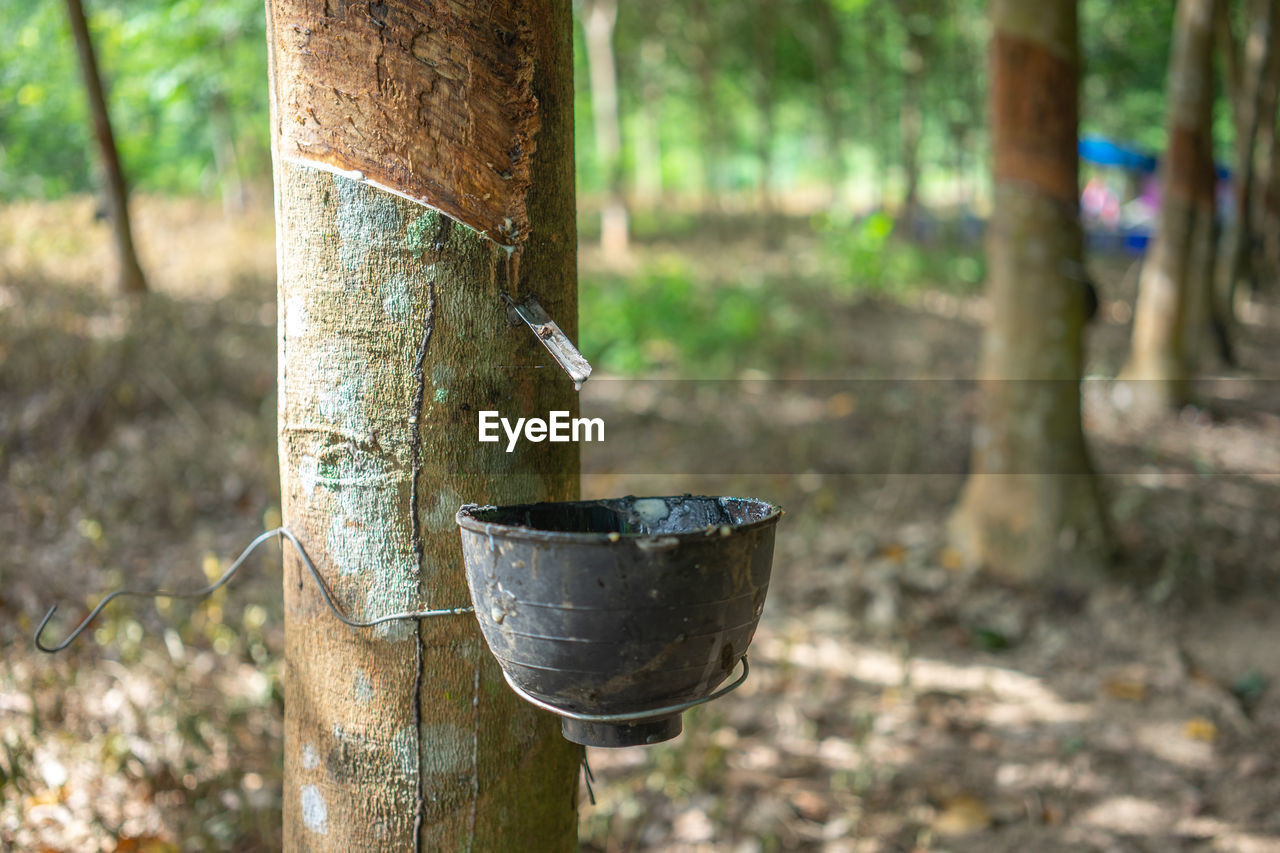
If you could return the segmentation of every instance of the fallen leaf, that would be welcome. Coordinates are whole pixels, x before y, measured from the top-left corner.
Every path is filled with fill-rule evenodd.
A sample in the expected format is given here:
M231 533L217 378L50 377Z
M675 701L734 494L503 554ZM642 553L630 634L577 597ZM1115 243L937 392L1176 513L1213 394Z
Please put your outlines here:
M791 804L800 816L808 820L820 823L824 822L831 812L831 806L827 799L812 790L800 789L791 796Z
M932 823L932 827L939 835L952 837L971 834L987 828L992 822L991 813L985 802L973 795L963 794L951 798L944 802L942 811L937 814Z
M215 581L222 573L222 568L217 555L211 552L206 552L202 560L202 570L208 580L211 582Z
M1218 733L1217 726L1209 719L1202 717L1194 717L1186 722L1184 726L1184 733L1189 739L1207 742L1212 742L1216 740Z
M965 562L963 556L957 549L950 547L943 547L938 554L939 563L943 568L953 572L957 572L963 569Z
M1141 702L1147 700L1148 690L1146 683L1137 679L1120 677L1112 677L1105 680L1102 686L1103 692L1108 696L1118 699L1135 702Z
M1063 808L1055 804L1044 804L1041 809L1040 814L1042 823L1052 826L1062 823L1064 816Z
M150 835L134 837L124 836L117 839L117 843L114 853L178 853L179 847L175 844L159 837Z
M52 805L65 801L66 792L64 787L57 787L43 790L35 794L24 799L24 803L27 808L44 805Z
M902 544L892 543L881 547L880 552L881 556L895 563L902 563L906 560L907 550Z
M849 416L855 410L856 402L854 396L847 392L838 392L827 399L826 404L826 410L828 415L833 418L843 418Z

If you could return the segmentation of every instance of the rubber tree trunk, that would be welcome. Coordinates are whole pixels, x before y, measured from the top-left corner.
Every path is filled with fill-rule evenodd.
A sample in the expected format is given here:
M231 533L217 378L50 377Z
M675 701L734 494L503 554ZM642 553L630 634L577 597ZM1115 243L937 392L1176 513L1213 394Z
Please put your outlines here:
M117 259L116 290L121 293L141 293L147 290L146 280L138 260L134 244L129 214L127 185L119 159L99 71L81 0L66 0L67 9L88 99L105 183L104 192L113 229L113 238Z
M894 161L893 154L895 139L891 97L886 95L875 82L893 73L891 64L885 61L883 45L888 36L888 13L882 4L868 3L862 9L860 27L856 28L859 43L854 53L861 54L866 83L858 94L866 98L866 109L861 111L864 124L861 131L871 142L873 158L873 170L876 176L874 206L878 209L885 209L889 196L889 177Z
M987 291L990 313L980 361L979 411L973 437L970 475L950 524L954 544L969 561L998 574L1019 579L1074 575L1096 568L1109 549L1102 509L1082 434L1079 393L1085 301L1077 194L1077 136L1079 59L1076 0L1027 4L1019 0L995 0L990 4L994 206L987 248L990 268Z
M512 417L577 408L573 386L527 330L509 325L503 294L533 293L570 335L576 335L576 264L573 171L571 14L568 0L516 0L482 5L342 4L326 0L269 0L268 11L279 276L279 445L284 523L298 536L349 617L366 620L404 610L458 607L469 602L454 514L461 504L575 498L580 470L575 444L523 444L510 454L477 443L477 411L495 409ZM557 720L519 701L505 684L470 614L397 622L364 631L346 627L329 612L301 562L289 551L283 564L286 649L284 835L286 850L565 851L576 849L576 787L580 750L560 738Z
M703 207L706 211L719 214L723 209L722 193L724 189L721 177L726 154L727 124L716 89L717 76L720 71L720 58L719 45L722 34L716 26L712 7L707 0L692 0L691 24L695 34L691 40L692 62L697 80L697 95L700 107L702 127Z
M1213 100L1212 54L1215 0L1178 0L1168 81L1168 143L1161 174L1162 202L1156 233L1141 273L1128 363L1120 376L1129 381L1141 408L1175 407L1187 401L1190 362L1188 350L1190 335L1200 335L1207 319L1203 291L1212 287L1212 276L1205 280L1206 265L1195 261L1212 226L1204 221L1213 218L1215 181L1210 132Z
M665 204L666 189L663 174L663 72L666 62L666 50L664 42L655 36L642 41L639 53L639 65L642 78L634 151L634 197L648 209Z
M607 255L615 257L627 253L629 241L629 217L623 183L622 140L614 43L614 34L617 15L617 0L586 0L583 12L583 23L588 64L590 91L597 156L606 194L601 221L601 248Z
M227 104L225 93L218 91L211 96L208 110L214 160L221 196L224 216L229 219L245 211L247 204L247 199L242 169L236 144L235 123Z
M760 123L755 142L757 160L759 164L759 205L767 249L777 249L781 242L781 234L778 229L776 205L773 192L774 174L774 140L776 129L777 75L776 44L778 32L778 11L775 0L762 0L754 7L751 19L754 35L755 91Z
M1260 267L1254 281L1259 288L1263 282L1273 282L1280 277L1280 133L1276 132L1275 123L1267 123L1258 141L1261 154L1258 166L1258 199L1254 217L1262 238L1257 257ZM1272 74L1280 79L1280 51L1272 51Z
M1233 178L1235 221L1224 248L1223 273L1219 286L1228 319L1232 311L1240 282L1252 277L1252 248L1255 233L1253 216L1256 181L1255 152L1263 117L1273 117L1275 112L1275 87L1271 85L1271 54L1274 49L1272 37L1280 7L1280 0L1253 0L1249 8L1249 25L1245 40L1242 72L1237 73L1236 94L1232 99L1236 133L1234 173ZM1221 4L1218 25L1231 42L1227 4Z
M920 169L919 150L923 127L923 116L921 101L925 64L931 41L924 29L927 24L920 19L921 13L913 0L900 0L899 11L907 36L907 47L900 60L903 78L903 100L899 119L900 137L905 186L901 216L908 234L915 235L916 225L920 217Z
M1256 144L1255 186L1253 192L1252 220L1258 241L1252 254L1250 283L1255 294L1263 281L1273 281L1280 276L1280 136L1277 132L1277 109L1280 104L1280 51L1273 42L1269 47L1269 60L1264 73L1259 112L1260 123ZM1272 0L1273 33L1280 26L1280 0Z
M811 54L819 90L819 105L822 115L830 180L829 206L834 209L842 206L848 177L844 153L845 132L843 108L838 95L849 83L844 78L842 59L844 51L844 41L839 19L829 0L814 0L812 25L808 31L811 42Z

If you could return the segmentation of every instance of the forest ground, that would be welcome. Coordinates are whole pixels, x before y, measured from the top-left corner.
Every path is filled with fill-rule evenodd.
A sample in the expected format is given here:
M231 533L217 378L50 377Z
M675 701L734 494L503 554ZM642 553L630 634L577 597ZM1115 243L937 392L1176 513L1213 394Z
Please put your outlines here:
M768 606L751 650L752 676L737 693L687 714L682 738L650 749L590 752L596 802L580 809L584 851L726 851L1280 851L1280 495L1280 309L1273 301L1249 305L1241 330L1241 367L1197 388L1197 404L1164 421L1144 424L1125 409L1124 390L1103 377L1085 382L1085 424L1122 551L1107 579L1022 588L973 574L945 545L944 524L964 478L972 393L983 300L928 281L887 298L837 288L817 234L800 222L772 241L747 227L645 241L621 271L584 246L583 280L676 264L704 288L751 286L770 307L755 335L760 347L716 374L731 381L688 381L673 367L651 382L594 378L583 391L583 412L606 418L607 443L584 446L584 494L749 492L784 504ZM89 202L13 206L0 211L0 850L269 850L279 846L281 621L277 554L251 559L245 576L204 604L118 602L88 638L56 658L36 654L29 638L48 604L65 601L54 631L116 584L198 586L279 517L275 445L275 319L270 211L261 207L229 220L210 204L140 200L140 249L155 291L142 311L100 292L111 258ZM1125 259L1093 263L1104 301L1089 334L1089 373L1112 377L1124 356L1135 279Z

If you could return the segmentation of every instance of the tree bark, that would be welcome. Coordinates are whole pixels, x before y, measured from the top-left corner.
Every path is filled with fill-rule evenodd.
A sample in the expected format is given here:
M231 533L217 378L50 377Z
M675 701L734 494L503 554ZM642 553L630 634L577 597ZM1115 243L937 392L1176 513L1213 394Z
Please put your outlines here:
M520 138L529 180L509 190L522 198L480 199L460 213L481 223L495 208L528 211L519 246L509 251L471 227L393 193L423 197L399 185L383 189L302 158L281 129L329 89L309 88L306 61L326 61L326 30L346 36L370 7L325 0L270 0L268 9L279 275L279 440L284 524L297 534L349 617L367 620L401 610L457 607L469 602L454 514L461 503L572 499L578 493L578 456L574 444L525 444L509 454L476 442L477 411L490 408L520 416L577 408L573 386L525 329L509 325L502 293L533 293L570 336L576 334L576 268L573 160L571 18L568 0L518 0L476 10L459 6L441 12L408 2L383 5L388 75L379 75L378 92L344 91L392 100L405 91L463 87L457 107L490 117L512 104L541 128L530 134L513 124L506 139L470 140L468 115L405 113L379 130L378 142L402 153L428 136L441 161L416 162L407 187L427 186L423 174L446 174L467 158L453 149L470 144L506 152ZM578 748L562 740L556 719L523 703L507 688L470 615L439 616L355 631L329 613L299 560L289 552L284 568L286 642L284 834L286 850L442 850L507 851L575 849ZM530 60L536 117L523 112L521 93L436 74L447 62L488 68ZM426 35L449 36L435 14L470 14L481 37L457 43L422 41ZM371 156L338 143L333 156ZM400 64L405 50L418 59Z
M218 91L211 96L208 110L215 168L220 190L224 215L229 219L245 211L247 204L246 190L235 139L235 130L233 118L227 105L225 93Z
M1275 114L1275 87L1270 85L1273 46L1272 39L1280 4L1277 0L1254 0L1250 5L1249 28L1245 41L1243 72L1239 77L1232 102L1235 128L1234 197L1235 221L1224 248L1222 279L1217 288L1223 296L1223 321L1230 320L1239 283L1252 276L1251 261L1255 230L1253 220L1254 198L1256 185L1255 152L1263 117ZM1226 4L1221 5L1220 25L1230 43L1234 44L1226 13Z
M870 141L873 152L873 170L875 174L875 208L882 210L887 207L889 195L889 178L893 164L894 126L891 101L875 82L893 73L890 65L884 61L884 43L888 36L887 13L882 4L869 3L862 10L861 44L858 46L866 64L866 108L863 121L870 121L870 126L863 126L863 132Z
M920 213L919 187L920 181L919 149L923 125L923 115L921 107L921 95L926 57L929 47L929 39L917 17L920 13L912 0L900 0L899 10L907 36L907 47L902 56L901 62L903 77L903 99L899 120L901 146L905 185L901 217L908 233L914 236Z
M843 204L847 173L844 154L844 139L845 135L843 112L838 94L848 84L842 73L843 37L839 20L829 0L814 0L813 23L810 33L815 74L819 92L819 106L822 113L830 175L830 207L837 208Z
M1280 137L1277 133L1277 109L1280 104L1280 50L1273 44L1268 47L1269 59L1264 73L1259 114L1260 120L1256 148L1255 184L1251 216L1258 242L1252 253L1251 270L1251 290L1256 293L1262 281L1273 281L1280 276ZM1272 32L1280 25L1280 0L1272 0Z
M1261 290L1262 282L1273 282L1280 277L1280 135L1273 126L1269 131L1268 158L1269 166L1260 172L1261 183L1258 222L1262 237L1259 255L1262 262L1255 283L1257 290Z
M703 209L717 214L722 211L722 189L721 172L725 153L727 133L725 121L716 92L716 77L719 72L719 54L718 45L721 35L713 23L713 16L707 0L693 0L691 9L692 23L695 35L691 41L702 119Z
M1187 400L1190 365L1188 349L1189 335L1201 335L1206 319L1204 294L1195 291L1212 288L1212 277L1204 279L1205 265L1194 261L1208 227L1204 220L1214 213L1214 169L1210 134L1213 99L1212 56L1215 0L1178 0L1168 84L1169 138L1162 168L1162 202L1157 230L1140 278L1129 360L1120 377L1128 380L1142 409L1181 405Z
M754 36L755 93L760 119L760 126L755 138L756 155L760 170L758 189L761 216L768 248L777 248L779 237L775 223L775 206L772 189L774 168L773 147L776 125L776 43L778 24L777 0L760 0L752 10L751 20Z
M641 99L634 150L634 173L633 196L649 209L666 203L666 188L663 171L663 75L666 59L664 42L656 37L649 37L641 44L639 55L641 82Z
M147 292L147 283L136 254L129 215L127 185L119 159L99 71L81 0L66 0L67 9L88 99L105 182L104 191L113 228L113 237L117 258L117 273L116 288L119 293L132 294Z
M994 154L994 207L988 243L989 273L987 294L991 315L984 337L980 368L978 417L973 439L971 474L950 524L954 543L969 561L1001 575L1022 579L1078 574L1097 567L1109 550L1106 527L1081 428L1079 383L1081 375L1085 295L1077 195L1077 135L1079 63L1076 0L1026 4L1018 0L993 0L990 7L992 83L990 105Z
M606 255L614 257L626 254L629 242L629 219L623 183L622 140L619 110L614 33L617 16L617 0L589 0L584 4L583 19L597 157L605 184L606 195L601 218L601 246Z

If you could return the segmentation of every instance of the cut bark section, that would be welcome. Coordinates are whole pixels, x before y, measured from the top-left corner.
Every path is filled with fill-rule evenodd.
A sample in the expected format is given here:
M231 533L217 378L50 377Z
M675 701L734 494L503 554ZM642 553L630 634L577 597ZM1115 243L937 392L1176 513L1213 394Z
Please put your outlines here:
M992 65L991 87L995 179L1028 184L1067 204L1074 204L1078 189L1077 144L1078 106L1076 97L1063 97L1061 93L1076 90L1077 66L1036 41L997 31L993 36L991 45Z
M304 0L272 4L270 27L275 134L278 156L359 178L446 214L508 247L523 242L529 227L526 199L539 116L533 88L533 27L531 3L514 0L480 4L452 0L441 2L354 3L343 0Z

